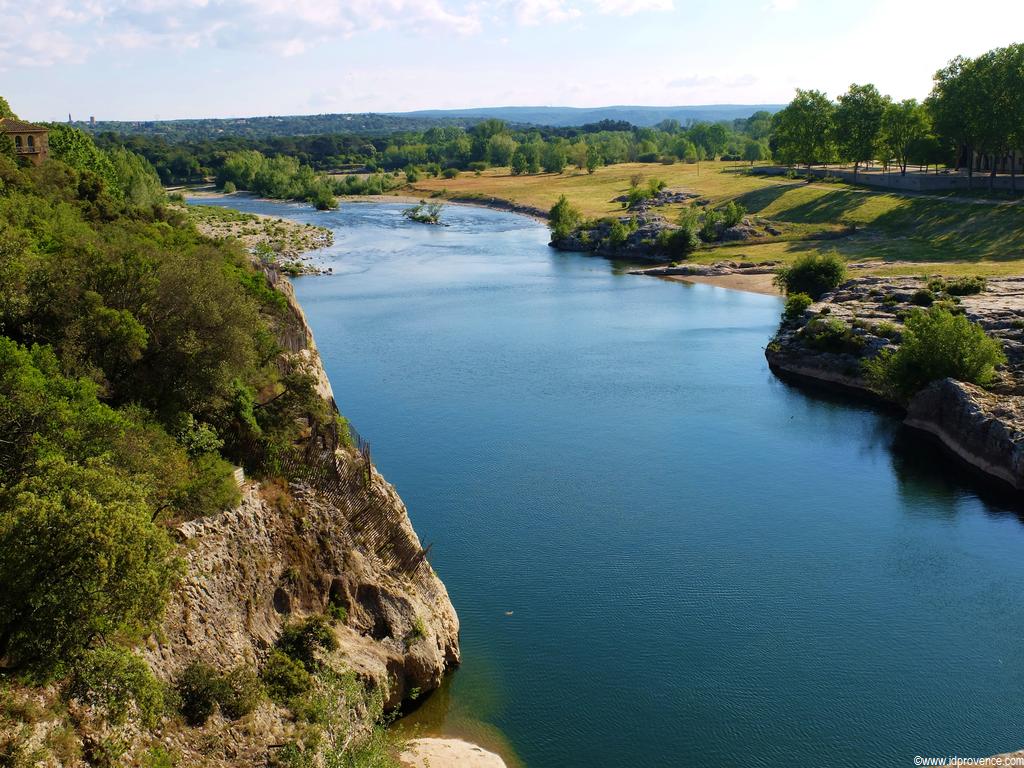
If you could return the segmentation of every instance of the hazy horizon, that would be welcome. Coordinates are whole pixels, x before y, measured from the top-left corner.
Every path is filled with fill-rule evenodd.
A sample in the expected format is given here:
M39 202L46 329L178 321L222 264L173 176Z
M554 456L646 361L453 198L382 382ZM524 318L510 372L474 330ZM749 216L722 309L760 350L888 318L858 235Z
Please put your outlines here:
M0 91L20 115L37 120L89 119L144 120L469 109L499 105L552 105L581 108L627 105L661 106L771 104L789 102L795 88L817 88L836 96L852 82L872 82L896 99L926 96L934 72L956 54L973 55L1015 41L1024 25L1024 4L1003 0L979 0L971 16L1000 22L950 28L963 7L948 0L894 4L873 0L854 5L833 0L811 4L805 0L739 0L726 11L681 0L286 0L144 0L54 0L44 6L0 0Z

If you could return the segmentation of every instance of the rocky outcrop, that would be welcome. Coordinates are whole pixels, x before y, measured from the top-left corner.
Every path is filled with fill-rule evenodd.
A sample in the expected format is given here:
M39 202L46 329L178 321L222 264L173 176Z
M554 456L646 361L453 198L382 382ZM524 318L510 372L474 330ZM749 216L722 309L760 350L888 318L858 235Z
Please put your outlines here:
M666 261L668 253L663 238L680 229L658 214L641 214L632 216L610 217L591 222L564 237L553 237L550 245L558 250L580 252L592 252L602 256L651 261Z
M144 654L163 678L172 679L187 665L198 660L222 669L262 663L286 623L302 616L325 613L329 606L340 606L348 618L334 627L340 648L334 653L340 666L352 669L373 687L384 689L386 706L397 708L413 689L428 693L440 684L443 674L459 662L458 620L445 589L425 559L404 565L392 555L404 546L420 553L420 542L394 489L373 469L364 493L333 499L304 483L289 486L248 484L241 505L214 517L187 522L176 529L185 551L185 575L166 612L160 632L153 635ZM344 469L363 471L358 455L339 457ZM378 520L364 520L368 509ZM373 535L366 534L370 525L377 529Z
M647 268L630 270L629 274L663 277L672 276L699 276L708 277L741 274L755 275L760 274L772 274L777 271L780 262L774 261L749 262L721 261L710 264L689 264L685 263L672 266Z
M630 195L621 195L615 198L612 202L619 202L627 205L629 210L641 213L646 213L652 208L660 207L669 204L685 203L699 197L697 194L684 190L677 190L663 189L649 197L640 198L630 203Z
M347 618L334 627L339 646L334 660L383 692L386 707L395 708L412 694L435 690L445 673L459 663L459 622L444 586L432 569L399 496L371 464L368 450L349 448L315 424L310 426L303 464L291 475L304 478L285 485L278 483L249 483L244 487L242 504L213 517L186 522L176 530L183 545L184 575L167 608L162 626L149 640L144 652L158 676L172 680L184 666L199 659L224 670L242 664L257 665L265 658L287 622L306 615L324 613L330 605ZM288 281L268 267L268 280L287 297L291 313L278 332L291 363L298 361L315 376L321 396L334 408L334 397L308 325Z
M595 253L607 257L662 262L675 258L685 258L687 251L681 252L672 238L681 228L658 214L650 212L650 206L633 209L638 213L629 216L611 217L587 222L566 236L553 236L550 245L558 250ZM711 235L705 235L713 242L741 242L761 239L779 234L779 230L764 221L745 218L740 222L728 228L720 221Z
M902 407L875 390L865 378L864 362L886 349L898 348L907 312L936 301L945 302L953 311L960 311L1001 341L1008 364L998 371L998 379L987 389L949 379L932 383L905 404L906 425L933 435L956 457L987 476L1024 491L1024 278L1002 278L989 280L983 292L961 296L948 295L935 281L908 277L867 277L850 280L806 309L800 317L782 323L777 334L766 348L766 357L774 373L798 381L838 388Z
M1024 490L1024 397L998 396L979 387L949 379L933 383L913 397L907 408L906 425L932 434L950 451L976 469L1004 481L1017 490Z

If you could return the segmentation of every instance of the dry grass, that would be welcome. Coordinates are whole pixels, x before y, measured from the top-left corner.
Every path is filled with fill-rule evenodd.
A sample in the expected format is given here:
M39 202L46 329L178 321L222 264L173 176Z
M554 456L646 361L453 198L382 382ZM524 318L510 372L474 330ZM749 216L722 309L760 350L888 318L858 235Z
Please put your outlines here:
M927 273L1004 275L1024 273L1024 205L1014 202L993 202L952 195L940 196L885 193L848 185L749 175L743 163L706 162L699 164L624 164L600 168L593 175L572 169L561 175L512 176L507 169L490 169L479 175L465 173L454 179L424 179L411 187L416 194L452 197L491 197L546 210L563 194L588 217L622 214L622 206L613 199L629 190L632 176L663 179L669 188L689 190L717 205L733 198L745 206L749 214L776 222L784 235L763 242L722 245L701 250L692 257L695 261L793 259L802 253L835 250L849 260L879 262L864 274L916 274ZM662 208L662 214L673 219L681 205ZM855 228L855 233L835 239L837 234Z

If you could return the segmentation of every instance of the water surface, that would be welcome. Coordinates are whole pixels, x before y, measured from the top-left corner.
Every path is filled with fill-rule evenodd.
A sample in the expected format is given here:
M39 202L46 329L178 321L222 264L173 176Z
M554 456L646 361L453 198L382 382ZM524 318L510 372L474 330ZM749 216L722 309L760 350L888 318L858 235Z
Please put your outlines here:
M341 409L372 444L376 463L401 494L461 617L464 666L416 716L434 730L474 735L489 744L503 738L527 766L912 766L914 755L983 755L1024 746L1024 526L1000 500L984 497L937 453L882 412L791 388L769 373L762 353L782 309L778 298L625 275L604 259L554 252L541 225L516 215L465 207L446 209L447 228L407 223L396 204L349 204L334 212L242 199L230 205L333 227L337 243L321 255L333 276L299 278L295 286L316 336Z

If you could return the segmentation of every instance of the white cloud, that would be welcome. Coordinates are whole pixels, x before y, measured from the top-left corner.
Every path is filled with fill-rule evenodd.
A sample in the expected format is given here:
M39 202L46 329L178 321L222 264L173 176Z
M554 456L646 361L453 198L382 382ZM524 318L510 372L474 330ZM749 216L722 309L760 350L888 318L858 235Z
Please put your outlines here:
M645 11L671 11L674 7L673 0L596 0L597 7L600 13L628 16Z
M293 56L324 42L382 28L429 32L441 29L458 34L474 34L481 29L479 14L475 4L458 11L446 0L50 0L42 11L46 21L38 23L40 10L32 3L0 0L0 66L48 66L61 61L80 59L96 49L176 49L209 46L228 48L269 48L283 56Z
M579 17L582 13L579 9L568 6L564 0L514 0L508 4L512 7L514 18L520 24L527 26L534 26L542 24L565 22Z

